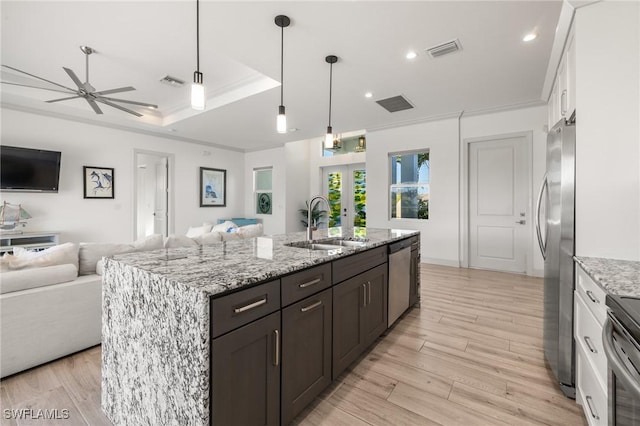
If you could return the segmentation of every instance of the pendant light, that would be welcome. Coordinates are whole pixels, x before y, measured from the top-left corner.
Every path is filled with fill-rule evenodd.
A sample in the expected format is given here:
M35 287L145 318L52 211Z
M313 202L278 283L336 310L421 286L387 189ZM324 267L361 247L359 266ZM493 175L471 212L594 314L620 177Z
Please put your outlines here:
M329 98L329 123L327 128L327 132L325 137L325 141L324 145L325 149L333 149L333 140L334 138L331 123L331 113L332 91L332 70L333 64L338 61L338 57L334 55L326 56L325 61L330 64L330 75Z
M194 79L193 83L191 87L191 107L196 110L205 110L205 88L203 84L203 74L199 70L199 0L196 0L197 6L196 11L197 21L196 26L197 38L197 68L194 74Z
M287 16L283 15L279 15L275 17L275 24L281 28L281 91L280 89L281 100L278 111L277 120L277 133L287 133L287 124L286 120L285 107L283 101L283 36L284 28L290 26L290 20Z

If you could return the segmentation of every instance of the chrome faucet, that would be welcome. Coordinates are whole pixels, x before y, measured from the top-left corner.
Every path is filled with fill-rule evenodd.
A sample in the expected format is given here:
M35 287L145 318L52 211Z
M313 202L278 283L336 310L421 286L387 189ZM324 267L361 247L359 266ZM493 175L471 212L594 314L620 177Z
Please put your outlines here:
M307 240L310 241L313 239L313 233L311 219L314 201L324 201L330 210L330 206L328 201L326 197L319 195L315 195L317 196L312 197L308 204L307 219Z

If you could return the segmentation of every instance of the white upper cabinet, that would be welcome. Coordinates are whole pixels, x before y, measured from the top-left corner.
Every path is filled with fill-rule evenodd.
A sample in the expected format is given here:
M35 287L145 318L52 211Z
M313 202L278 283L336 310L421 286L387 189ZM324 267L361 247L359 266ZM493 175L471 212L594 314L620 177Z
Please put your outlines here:
M572 29L569 33L561 59L557 71L555 82L548 103L549 128L551 128L562 118L569 119L575 110L575 75L576 71L575 66L576 62L575 58L574 33Z
M564 116L568 119L572 115L576 108L576 56L574 31L572 30L569 35L566 50L566 64L567 84L566 88L567 92L566 99L566 106Z

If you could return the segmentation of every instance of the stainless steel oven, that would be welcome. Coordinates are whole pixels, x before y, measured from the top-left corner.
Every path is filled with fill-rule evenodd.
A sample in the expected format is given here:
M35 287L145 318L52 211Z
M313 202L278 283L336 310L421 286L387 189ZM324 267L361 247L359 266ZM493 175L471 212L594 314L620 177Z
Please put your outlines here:
M609 426L640 426L640 345L638 341L640 334L640 328L637 328L637 318L634 319L633 310L640 308L640 299L619 298L628 299L617 303L611 303L607 301L610 310L603 329L603 347L608 361L609 375L608 384ZM631 300L635 309L628 309Z

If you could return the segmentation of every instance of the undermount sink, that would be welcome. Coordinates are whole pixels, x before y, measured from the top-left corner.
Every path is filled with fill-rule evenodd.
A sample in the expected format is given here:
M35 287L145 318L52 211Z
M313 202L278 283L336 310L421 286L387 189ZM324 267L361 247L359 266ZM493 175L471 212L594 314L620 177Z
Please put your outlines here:
M298 241L285 244L287 246L312 250L335 250L345 248L354 248L366 246L368 240L364 239L354 240L345 239L340 237L310 241Z

